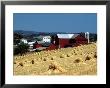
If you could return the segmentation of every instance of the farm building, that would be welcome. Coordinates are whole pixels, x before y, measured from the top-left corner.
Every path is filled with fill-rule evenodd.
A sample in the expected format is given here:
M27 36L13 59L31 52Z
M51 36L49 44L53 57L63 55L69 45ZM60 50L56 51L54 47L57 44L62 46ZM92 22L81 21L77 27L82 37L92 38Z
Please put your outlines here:
M50 44L51 40L51 37L49 36L43 36L43 41L45 42L49 42Z
M25 43L25 44L29 43L26 41L28 40L23 38L19 41Z
M85 44L89 43L89 38L88 40L89 36L89 33L85 33L84 35L80 34L76 33L78 34L56 34L55 36L51 36L51 44L45 49L47 50L51 50L61 48L72 47L77 46L81 44ZM35 43L34 46L34 48L42 47L41 43L40 45L37 43Z
M29 47L29 51L33 51L33 44L36 42L34 41L30 41L32 42L28 42Z
M51 37L46 35L41 35L33 38L40 42L44 42L42 43L49 42L50 44L51 40Z
M37 41L33 44L33 48L35 49L43 46Z
M82 36L79 34L57 34L57 36L55 38L53 43L57 46L59 47L57 48L65 48L71 46L75 46L76 45L88 43L88 39L83 36Z
M33 51L33 44L37 41L30 39L32 40L23 38L21 40L20 38L20 43L17 44L25 43L23 44L28 44L29 48L29 51Z

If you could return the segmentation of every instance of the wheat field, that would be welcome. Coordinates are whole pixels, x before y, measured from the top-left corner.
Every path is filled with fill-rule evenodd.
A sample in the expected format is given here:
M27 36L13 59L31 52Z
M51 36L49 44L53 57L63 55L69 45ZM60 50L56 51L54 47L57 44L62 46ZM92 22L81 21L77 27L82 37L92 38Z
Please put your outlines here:
M81 45L77 47L71 47L58 49L49 51L50 50L46 51L36 52L29 53L23 56L19 56L19 55L14 56L13 67L14 75L96 75L97 73L97 47L96 43L92 43L85 45Z

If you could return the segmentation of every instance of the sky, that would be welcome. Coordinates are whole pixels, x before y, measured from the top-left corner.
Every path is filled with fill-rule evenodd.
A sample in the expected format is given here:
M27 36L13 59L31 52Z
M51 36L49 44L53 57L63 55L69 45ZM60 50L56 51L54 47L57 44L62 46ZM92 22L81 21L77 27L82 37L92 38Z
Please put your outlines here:
M86 32L97 33L97 14L95 13L14 13L13 18L13 29L16 30L34 31L39 32L75 32L73 33Z

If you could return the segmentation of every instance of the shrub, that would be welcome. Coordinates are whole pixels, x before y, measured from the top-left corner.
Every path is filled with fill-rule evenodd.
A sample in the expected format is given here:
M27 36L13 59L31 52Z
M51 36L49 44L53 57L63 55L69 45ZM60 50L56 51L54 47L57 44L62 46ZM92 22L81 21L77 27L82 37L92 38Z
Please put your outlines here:
M29 47L28 44L21 43L15 48L14 49L14 56L16 54L20 54L21 56L27 52L28 52Z

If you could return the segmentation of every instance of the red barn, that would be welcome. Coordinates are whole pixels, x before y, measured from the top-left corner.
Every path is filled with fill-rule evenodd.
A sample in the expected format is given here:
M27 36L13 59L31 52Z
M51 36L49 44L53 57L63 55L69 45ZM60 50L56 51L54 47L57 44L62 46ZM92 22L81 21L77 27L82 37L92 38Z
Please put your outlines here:
M79 34L57 34L57 35L54 40L54 44L60 48L63 48L71 46L76 46L82 44L86 44L88 41L88 39L83 36Z

